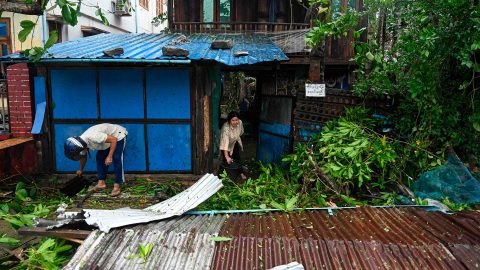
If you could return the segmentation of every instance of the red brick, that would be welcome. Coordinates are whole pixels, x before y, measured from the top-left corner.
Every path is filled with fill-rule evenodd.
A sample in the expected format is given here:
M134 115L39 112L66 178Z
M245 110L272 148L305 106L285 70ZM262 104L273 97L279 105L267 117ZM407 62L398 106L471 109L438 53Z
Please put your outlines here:
M31 100L30 96L20 96L22 97L17 97L18 99L18 101L23 101L21 102L30 101Z
M21 74L19 75L11 75L10 78L13 78L11 79L17 81L28 80L28 74Z
M10 69L8 70L7 71L7 76L21 75L24 74L24 70L14 69Z
M0 141L2 141L10 138L11 136L11 134L5 133L7 134L3 133L5 134L0 134Z
M32 137L32 134L28 132L29 133L25 132L12 132L12 136L15 137Z
M14 85L9 84L8 87L8 93L9 95L13 93L19 92L21 91L18 91L22 89L18 86L14 84Z
M22 69L28 69L28 67L27 63L19 63L15 64L8 66L7 70Z
M23 106L23 102L19 101L18 101L15 99L11 99L9 102L10 108L21 106Z

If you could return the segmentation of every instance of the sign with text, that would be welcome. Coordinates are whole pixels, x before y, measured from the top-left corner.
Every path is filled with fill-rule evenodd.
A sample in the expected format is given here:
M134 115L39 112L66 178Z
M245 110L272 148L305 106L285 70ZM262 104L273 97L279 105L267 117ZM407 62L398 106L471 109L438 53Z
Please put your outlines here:
M326 96L325 89L325 84L305 84L305 89L306 97L324 97Z

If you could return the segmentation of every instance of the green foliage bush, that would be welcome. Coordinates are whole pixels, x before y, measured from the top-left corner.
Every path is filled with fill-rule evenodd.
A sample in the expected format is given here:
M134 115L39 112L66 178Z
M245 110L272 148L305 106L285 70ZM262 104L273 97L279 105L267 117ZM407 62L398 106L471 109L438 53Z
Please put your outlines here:
M363 187L366 183L383 188L389 180L391 169L398 158L393 145L386 137L375 132L376 122L367 116L367 112L359 107L352 110L347 110L346 116L330 122L324 128L321 133L316 136L307 144L297 145L294 153L286 156L283 160L289 164L290 171L294 179L306 183L313 183L324 192L333 193L338 196L351 194L353 190Z
M477 1L462 0L454 1L394 1L370 0L365 2L367 13L370 19L369 38L367 43L356 42L354 46L356 54L355 61L360 66L356 74L358 79L354 89L358 96L367 98L372 96L383 97L388 95L396 98L397 105L391 116L399 137L413 141L426 142L431 152L440 152L449 145L454 147L462 157L480 156L480 146L477 142L480 138L480 96L476 93L479 89L478 74L480 70L479 60L480 40L480 9ZM381 28L378 24L382 24L379 14L385 14L383 31L374 31Z
M287 211L291 210L296 207L321 207L326 206L324 196L315 189L308 190L308 192L302 192L302 185L295 181L290 181L288 173L277 166L267 165L260 165L261 169L261 173L258 179L249 179L241 185L230 180L225 172L220 174L224 187L209 199L198 207L199 210L223 209L255 209L278 208Z

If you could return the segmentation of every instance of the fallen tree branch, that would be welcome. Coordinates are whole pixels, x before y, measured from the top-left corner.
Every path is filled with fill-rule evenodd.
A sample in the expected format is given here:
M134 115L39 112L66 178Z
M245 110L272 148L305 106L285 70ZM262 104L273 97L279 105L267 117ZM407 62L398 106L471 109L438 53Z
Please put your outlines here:
M32 4L27 4L23 1L12 1L0 0L0 11L4 11L29 15L36 15L38 16L43 15L43 9L38 1L34 1Z

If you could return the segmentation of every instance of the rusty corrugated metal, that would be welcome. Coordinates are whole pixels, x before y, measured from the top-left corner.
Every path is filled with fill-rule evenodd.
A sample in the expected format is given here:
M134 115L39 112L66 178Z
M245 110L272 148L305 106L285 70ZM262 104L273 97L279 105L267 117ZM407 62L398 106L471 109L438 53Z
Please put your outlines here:
M217 243L212 269L266 269L296 261L304 265L305 269L455 269L478 268L480 264L480 216L478 212L449 215L412 208L363 208L336 211L332 217L325 211L307 211L300 213L270 213L260 216L249 214L241 214L231 215L219 235L233 237L232 241Z
M138 225L129 229L117 229L107 234L102 232L96 231L90 235L80 247L74 256L64 269L68 270L75 269L159 269L165 270L190 269L209 269L211 264L214 252L214 242L208 238L217 236L226 216L218 215L214 216L200 215L195 216L190 215L145 225ZM145 245L149 243L153 243L153 250L146 263L141 265L142 260L138 258L132 259L126 258L136 252L139 244Z
M428 212L420 208L363 208L334 210L334 215L330 215L324 210L309 210L291 213L273 212L262 215L250 213L223 215L187 215L167 220L133 227L129 229L116 229L108 234L95 232L84 242L65 269L247 269L268 269L296 261L309 269L477 269L480 264L480 213L472 211L449 215L437 212ZM138 244L155 243L152 254L144 266L139 259L124 259L135 252ZM232 237L231 241L213 243L209 238L216 235Z

